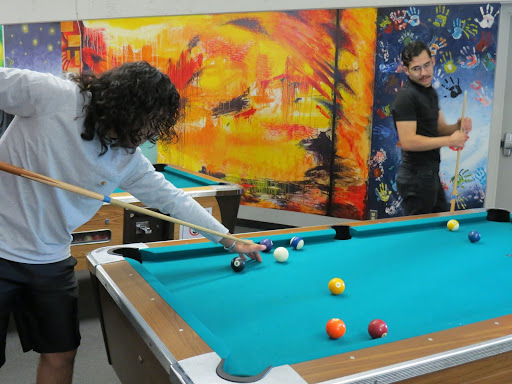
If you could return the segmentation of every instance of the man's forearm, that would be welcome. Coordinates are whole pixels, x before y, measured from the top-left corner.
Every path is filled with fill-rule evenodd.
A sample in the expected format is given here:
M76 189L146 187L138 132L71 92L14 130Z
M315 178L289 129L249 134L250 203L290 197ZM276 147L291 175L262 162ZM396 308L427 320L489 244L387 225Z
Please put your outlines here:
M414 152L425 151L436 149L446 146L451 146L451 141L449 136L429 137L420 135L416 135L403 142L401 140L401 145L403 150Z
M460 129L460 125L457 123L453 124L449 124L439 125L438 128L438 134L441 136L448 136L452 134L457 130Z

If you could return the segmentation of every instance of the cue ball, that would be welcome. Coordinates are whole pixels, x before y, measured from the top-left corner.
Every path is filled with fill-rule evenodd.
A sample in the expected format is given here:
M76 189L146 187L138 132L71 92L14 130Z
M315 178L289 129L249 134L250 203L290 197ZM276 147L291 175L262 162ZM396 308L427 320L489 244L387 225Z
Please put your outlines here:
M334 339L338 339L344 335L346 331L346 326L344 322L338 318L332 318L327 322L326 327L326 331L330 338Z
M245 267L245 262L241 257L237 256L238 257L234 257L231 262L231 268L236 272L241 272Z
M269 239L267 238L260 240L259 244L267 246L266 247L266 249L262 252L270 252L273 246L273 242Z
M447 228L451 231L457 231L459 228L459 224L457 220L452 220L454 219L447 221Z
M475 243L479 241L481 238L481 236L479 232L475 231L470 231L468 235L468 239L469 239L471 243Z
M299 236L295 236L290 240L290 244L294 249L299 250L303 248L304 244L304 240L300 237Z
M330 291L333 295L338 295L344 292L345 288L345 284L343 280L339 278L334 278L329 281L328 287Z
M387 336L388 331L388 327L386 323L384 321L379 319L375 319L369 323L368 330L369 335L374 339L383 337Z
M281 262L286 262L289 256L289 253L287 249L283 247L279 247L275 249L274 253L274 257L276 261Z

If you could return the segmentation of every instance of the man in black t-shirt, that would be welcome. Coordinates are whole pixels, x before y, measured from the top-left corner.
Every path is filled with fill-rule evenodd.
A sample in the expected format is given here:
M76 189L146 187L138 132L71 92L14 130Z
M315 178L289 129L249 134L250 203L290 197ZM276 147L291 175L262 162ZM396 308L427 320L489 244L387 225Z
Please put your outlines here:
M446 197L439 178L440 148L446 146L461 148L468 138L467 134L472 128L471 118L465 118L461 129L461 118L454 124L450 125L446 123L442 112L439 108L437 92L432 86L432 82L435 62L428 47L423 42L414 42L407 45L402 52L402 59L404 71L409 77L408 82L398 91L392 106L392 113L402 149L402 163L397 176L397 189L403 200L404 215L412 215L445 211L449 209Z

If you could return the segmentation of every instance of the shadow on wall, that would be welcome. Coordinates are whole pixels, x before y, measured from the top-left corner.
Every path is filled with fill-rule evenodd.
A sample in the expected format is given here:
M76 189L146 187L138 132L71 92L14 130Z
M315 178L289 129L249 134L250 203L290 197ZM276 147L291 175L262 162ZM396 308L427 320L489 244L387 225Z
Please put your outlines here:
M10 124L14 117L13 115L9 114L4 111L0 110L0 138L6 130L9 125Z

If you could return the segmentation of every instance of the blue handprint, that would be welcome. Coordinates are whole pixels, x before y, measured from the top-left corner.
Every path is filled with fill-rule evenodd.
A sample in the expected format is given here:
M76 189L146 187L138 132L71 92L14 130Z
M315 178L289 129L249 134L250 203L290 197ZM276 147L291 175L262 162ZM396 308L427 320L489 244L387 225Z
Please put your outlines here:
M463 23L461 19L460 18L456 18L453 22L453 30L452 37L455 39L460 39L462 35L463 29Z
M379 69L381 72L388 73L396 73L401 71L401 63L397 60L399 59L395 58L394 61L387 64L382 63L379 65Z
M420 23L420 18L419 13L420 15L420 10L415 7L410 7L407 13L409 17L405 20L407 23L414 27L419 25Z
M476 180L483 186L485 187L487 180L487 174L484 168L482 167L481 167L476 170L474 175Z

